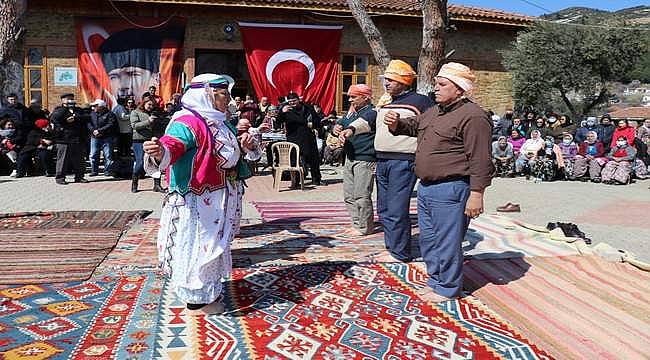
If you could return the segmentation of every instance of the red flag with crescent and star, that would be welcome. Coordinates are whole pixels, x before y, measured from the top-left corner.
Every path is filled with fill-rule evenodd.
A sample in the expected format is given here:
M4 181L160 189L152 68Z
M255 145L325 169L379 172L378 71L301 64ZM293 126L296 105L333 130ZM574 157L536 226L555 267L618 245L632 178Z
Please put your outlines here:
M272 103L277 104L278 97L294 92L303 97L304 102L320 105L326 114L334 108L337 80L339 47L343 26L334 26L246 23L240 22L239 26L245 51L249 74L258 99L266 95Z

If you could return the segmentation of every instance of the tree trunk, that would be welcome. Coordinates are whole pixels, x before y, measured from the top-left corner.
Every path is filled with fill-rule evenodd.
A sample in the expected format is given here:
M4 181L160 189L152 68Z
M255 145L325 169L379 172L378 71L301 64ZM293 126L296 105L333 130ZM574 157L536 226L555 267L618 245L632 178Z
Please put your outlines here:
M419 94L428 95L433 92L435 84L435 76L444 59L446 27L448 23L447 0L419 0L419 5L422 11L422 19L423 23L422 32L422 45L418 62L418 77L417 90Z
M26 11L26 0L4 0L0 2L0 93L3 101L9 93L15 93L19 95L23 85L22 60L17 50L20 46L24 29L22 25L24 12Z
M597 97L592 100L591 102L587 103L585 103L582 111L583 115L584 115L588 114L591 109L598 105L605 103L607 99L608 90L605 84L602 84L600 91Z
M382 72L388 65L391 59L384 43L380 32L372 20L365 8L362 2L364 0L348 0L348 5L352 13L367 41L370 47L376 61L381 68Z
M576 109L572 102L569 99L566 92L563 87L559 86L558 89L560 91L561 97L563 101L571 113L572 118L577 120L578 119L579 119L582 114L578 114ZM579 125L579 120L578 123Z

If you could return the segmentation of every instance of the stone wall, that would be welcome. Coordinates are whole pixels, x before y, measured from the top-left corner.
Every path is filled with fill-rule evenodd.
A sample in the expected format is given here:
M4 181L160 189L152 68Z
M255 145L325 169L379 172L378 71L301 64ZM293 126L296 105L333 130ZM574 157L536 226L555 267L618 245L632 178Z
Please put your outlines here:
M122 12L134 18L155 16L163 20L173 13L187 18L184 51L184 71L187 79L194 75L194 57L197 49L243 50L240 34L237 30L231 35L223 33L223 27L227 24L236 25L237 21L301 23L332 25L341 23L344 27L340 50L342 54L367 54L373 57L364 37L353 19L324 17L308 12L290 10L250 9L245 10L206 6L187 6L177 7L167 4L159 5L115 2ZM67 92L79 93L76 87L53 87L54 66L77 66L77 55L75 39L74 16L118 16L108 2L99 2L86 0L53 2L45 0L31 0L29 6L26 21L25 47L34 46L43 46L46 52L49 87L47 102L50 109L57 105L61 94ZM475 96L480 104L499 113L512 106L510 77L501 67L499 51L515 39L516 28L491 24L464 22L455 22L458 31L449 34L447 48L456 50L450 60L464 62L478 72L477 90ZM421 43L421 23L419 19L401 16L381 16L374 18L383 36L389 51L395 58L417 59ZM371 62L369 80L377 97L383 93L379 68Z

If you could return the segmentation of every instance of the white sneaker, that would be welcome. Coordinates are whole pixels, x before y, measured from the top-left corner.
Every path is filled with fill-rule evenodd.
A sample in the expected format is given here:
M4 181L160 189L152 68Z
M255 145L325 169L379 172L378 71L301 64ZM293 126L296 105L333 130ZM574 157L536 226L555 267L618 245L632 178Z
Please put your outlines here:
M14 169L10 175L10 177L14 177L14 179L17 175L17 171L15 170Z

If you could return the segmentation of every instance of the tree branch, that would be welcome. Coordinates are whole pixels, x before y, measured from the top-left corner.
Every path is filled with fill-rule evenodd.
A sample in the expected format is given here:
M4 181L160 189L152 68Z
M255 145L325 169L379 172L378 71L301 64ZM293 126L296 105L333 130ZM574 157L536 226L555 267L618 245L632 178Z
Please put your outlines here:
M348 5L355 19L359 25L372 51L376 61L381 68L382 73L390 61L390 56L387 50L380 32L372 20L365 8L361 0L348 0Z
M563 101L571 113L574 119L578 119L581 114L578 114L575 107L568 98L566 92L562 86L560 86L562 85L558 86L558 90L560 91L561 97Z

